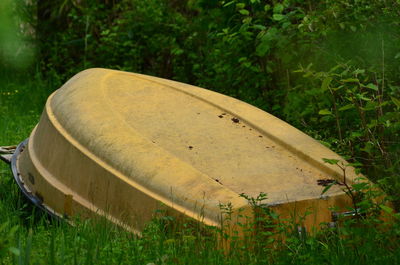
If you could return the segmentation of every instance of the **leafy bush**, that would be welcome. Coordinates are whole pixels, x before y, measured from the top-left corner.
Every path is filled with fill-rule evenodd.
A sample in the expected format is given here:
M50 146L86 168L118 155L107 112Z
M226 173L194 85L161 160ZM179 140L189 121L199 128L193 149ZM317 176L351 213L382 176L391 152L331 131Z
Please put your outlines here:
M295 0L273 1L248 0L216 1L195 0L181 1L152 0L148 1L127 0L116 1L39 1L25 7L37 15L29 20L35 21L38 52L38 63L42 72L47 76L55 76L63 81L82 69L90 67L106 67L154 75L202 86L246 101L272 113L311 135L354 162L362 163L364 172L372 179L385 185L392 195L400 188L399 165L399 119L400 79L397 73L400 69L400 50L398 46L400 38L400 4L397 0L379 1L357 0L313 1Z

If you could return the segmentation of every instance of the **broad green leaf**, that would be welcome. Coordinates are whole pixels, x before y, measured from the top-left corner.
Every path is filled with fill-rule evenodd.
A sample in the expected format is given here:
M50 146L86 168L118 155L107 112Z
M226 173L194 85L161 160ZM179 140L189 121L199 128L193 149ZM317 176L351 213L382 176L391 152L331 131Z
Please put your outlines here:
M273 11L275 14L279 14L282 13L283 9L284 11L284 6L281 4L279 3L275 5Z
M243 15L249 15L249 11L245 9L241 9L240 11L239 9L239 13Z
M235 1L231 1L223 5L223 7L226 7L231 5L235 3Z
M366 87L371 89L375 91L378 91L378 87L374 84L373 83L369 83L369 84L364 87Z
M355 83L353 82L358 83L359 83L359 79L355 78L350 78L346 79L342 79L341 81L347 83L353 83L351 82Z
M379 207L384 211L387 213L391 214L392 212L393 214L393 209L385 205L380 204Z
M270 10L271 6L268 4L267 3L264 7L264 11L266 11L266 12Z
M330 111L327 109L324 109L320 110L318 114L323 115L332 115L331 111Z
M399 108L400 108L400 100L396 98L391 96L391 99L394 104Z
M245 7L245 3L237 3L236 6L238 9L243 9Z
M329 89L329 86L332 80L333 80L332 77L328 76L329 77L326 77L323 81L321 85L321 89L324 91L325 91Z
M175 55L180 55L184 53L184 50L179 48L176 48L172 49L171 53Z
M285 18L285 16L281 14L273 14L273 20L278 21L279 21Z
M251 62L244 62L243 65L244 66L247 68L249 68L251 66Z
M348 104L338 109L339 111L343 111L348 110L354 108L354 104Z
M252 26L254 27L252 28L257 29L262 31L266 29L267 28L263 25L257 24Z
M332 159L322 158L322 160L326 163L333 165L337 165L339 161L340 160Z

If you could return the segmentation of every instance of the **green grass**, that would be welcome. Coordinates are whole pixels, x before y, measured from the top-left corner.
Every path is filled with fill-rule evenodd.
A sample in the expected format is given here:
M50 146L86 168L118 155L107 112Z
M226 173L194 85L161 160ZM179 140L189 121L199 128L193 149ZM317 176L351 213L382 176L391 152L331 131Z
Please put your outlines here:
M161 264L341 264L396 264L400 262L400 226L397 219L384 229L375 225L381 221L373 217L364 219L360 224L345 223L341 228L327 229L315 236L300 235L291 229L295 224L276 227L276 231L286 236L287 240L270 243L271 239L268 230L261 230L244 241L231 237L232 246L230 251L223 251L217 247L217 229L194 225L189 222L175 225L173 218L159 214L147 226L141 238L110 224L103 219L89 220L76 219L74 227L62 221L55 220L31 206L27 200L23 198L14 182L8 166L3 163L0 166L0 264ZM0 145L17 144L28 137L32 129L38 121L48 95L60 85L60 81L45 81L38 75L16 75L2 72L0 91Z

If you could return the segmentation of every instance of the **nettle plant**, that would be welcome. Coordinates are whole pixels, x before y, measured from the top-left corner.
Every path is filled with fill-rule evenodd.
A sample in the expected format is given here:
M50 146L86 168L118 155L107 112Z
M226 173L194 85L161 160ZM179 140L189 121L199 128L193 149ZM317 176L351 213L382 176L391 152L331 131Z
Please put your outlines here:
M384 183L384 179L390 181L389 191L394 191L400 187L399 172L400 101L399 97L400 87L394 83L385 79L384 73L379 75L373 70L356 68L350 62L339 64L324 73L313 70L311 64L296 71L302 73L304 77L310 81L312 88L304 90L304 95L297 98L295 104L304 104L303 112L298 114L306 127L319 128L325 128L318 131L323 135L315 138L326 139L324 143L342 154L352 163L359 163L362 167L363 172L367 174L370 179Z

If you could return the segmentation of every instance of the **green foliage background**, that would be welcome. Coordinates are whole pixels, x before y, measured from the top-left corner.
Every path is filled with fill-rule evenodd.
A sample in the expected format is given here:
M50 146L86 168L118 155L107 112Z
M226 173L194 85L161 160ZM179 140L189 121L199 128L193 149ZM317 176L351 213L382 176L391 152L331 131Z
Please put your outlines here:
M400 62L400 4L398 0L377 1L355 0L314 1L296 0L272 1L249 0L217 1L196 0L176 1L159 0L83 1L46 1L42 0L23 5L27 20L35 31L34 39L37 51L36 64L43 75L55 77L62 83L80 70L91 67L104 67L142 73L172 79L204 87L241 99L259 107L283 119L314 137L348 158L350 162L360 164L363 171L373 180L391 183L386 188L393 194L400 189L399 173L399 154Z
M19 142L26 138L38 120L47 96L75 74L84 69L92 67L102 67L142 73L176 80L214 90L248 102L288 122L347 158L349 162L385 190L399 210L400 169L400 0L394 0L264 0L236 0L230 1L202 0L0 0L0 144L5 145ZM50 264L108 264L113 263L130 264L134 258L138 263L174 264L178 262L200 264L246 264L381 264L398 262L399 214L395 223L385 230L372 229L382 221L368 218L364 227L345 226L340 230L328 231L314 238L305 238L286 227L282 230L289 238L276 249L264 248L271 235L264 230L256 240L261 248L250 251L244 247L227 257L221 252L214 250L215 238L204 236L198 231L189 227L181 228L176 235L165 233L165 219L157 219L150 224L141 239L111 227L97 228L85 222L73 228L44 219L36 220L35 214L26 216L25 204L18 195L17 189L10 177L0 179L0 236L0 264L30 264L30 260ZM0 166L0 172L4 177L9 168ZM199 260L192 258L201 252Z

